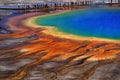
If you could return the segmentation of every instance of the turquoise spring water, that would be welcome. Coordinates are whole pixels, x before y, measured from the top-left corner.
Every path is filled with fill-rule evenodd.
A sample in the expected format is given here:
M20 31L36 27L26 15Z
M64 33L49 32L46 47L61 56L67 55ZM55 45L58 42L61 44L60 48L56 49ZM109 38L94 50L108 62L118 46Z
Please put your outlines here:
M53 15L42 17L41 17L37 19L36 18L36 22L38 25L47 26L53 26L58 28L58 30L63 32L76 35L80 36L93 37L106 38L111 39L115 39L120 40L120 9L82 9L80 10L74 10L69 12Z

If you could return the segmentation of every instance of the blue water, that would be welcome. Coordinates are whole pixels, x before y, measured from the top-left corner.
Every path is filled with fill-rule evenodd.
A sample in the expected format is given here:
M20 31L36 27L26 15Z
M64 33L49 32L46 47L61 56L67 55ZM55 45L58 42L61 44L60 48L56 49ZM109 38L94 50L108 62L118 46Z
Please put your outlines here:
M38 25L47 26L53 26L57 27L60 31L65 32L67 33L81 36L92 37L106 38L111 39L119 39L120 41L120 9L84 9L80 10L76 10L60 14L53 15L51 16L41 17L36 20L36 22Z

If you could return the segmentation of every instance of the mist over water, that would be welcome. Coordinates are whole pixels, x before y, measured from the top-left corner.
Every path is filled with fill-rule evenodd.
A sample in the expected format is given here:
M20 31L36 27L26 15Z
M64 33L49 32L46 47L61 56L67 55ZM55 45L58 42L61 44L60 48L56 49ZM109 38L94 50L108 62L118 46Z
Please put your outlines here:
M56 27L61 31L67 33L76 35L80 36L93 37L105 38L114 39L120 39L120 9L103 9L99 8L101 9L88 9L74 10L69 12L53 15L42 17L38 18L36 21L36 22L38 25L47 26L52 26Z

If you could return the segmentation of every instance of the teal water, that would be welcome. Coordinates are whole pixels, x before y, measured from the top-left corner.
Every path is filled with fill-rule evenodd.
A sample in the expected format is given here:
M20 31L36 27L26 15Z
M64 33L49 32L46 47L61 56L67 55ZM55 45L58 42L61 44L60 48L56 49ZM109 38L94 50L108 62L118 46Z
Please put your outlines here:
M36 20L36 22L38 25L47 26L53 26L59 28L57 29L63 32L76 35L80 36L93 37L105 38L112 39L116 39L120 40L120 9L83 9L81 10L74 10L69 12L53 15L49 16L41 17Z

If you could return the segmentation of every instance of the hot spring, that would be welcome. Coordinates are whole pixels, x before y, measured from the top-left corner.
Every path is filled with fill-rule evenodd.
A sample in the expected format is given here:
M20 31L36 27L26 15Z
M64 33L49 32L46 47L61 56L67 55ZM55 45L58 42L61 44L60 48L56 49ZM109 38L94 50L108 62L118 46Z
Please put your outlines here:
M92 37L104 38L111 39L115 39L120 40L120 9L104 9L98 8L100 9L89 9L73 10L68 12L52 15L43 16L36 19L36 24L43 26L51 26L56 27L59 31L75 35L79 36Z

